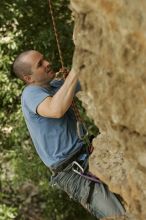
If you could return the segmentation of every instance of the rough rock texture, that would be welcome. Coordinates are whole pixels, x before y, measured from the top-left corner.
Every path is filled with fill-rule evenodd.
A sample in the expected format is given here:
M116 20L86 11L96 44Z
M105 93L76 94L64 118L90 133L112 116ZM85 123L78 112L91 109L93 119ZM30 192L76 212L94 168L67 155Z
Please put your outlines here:
M71 6L73 13L75 24L73 39L76 46L73 63L74 68L78 71L84 93L80 95L89 116L94 119L95 123L100 130L100 134L93 141L95 149L90 161L91 170L99 176L104 181L108 184L111 190L121 195L127 204L128 219L137 220L146 220L146 0L141 0L71 0Z

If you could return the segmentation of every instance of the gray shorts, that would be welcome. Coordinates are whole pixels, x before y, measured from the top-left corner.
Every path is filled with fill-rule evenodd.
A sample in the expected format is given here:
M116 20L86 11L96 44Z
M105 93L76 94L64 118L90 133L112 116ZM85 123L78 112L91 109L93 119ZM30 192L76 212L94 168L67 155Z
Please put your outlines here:
M70 170L60 172L57 176L52 176L51 184L57 186L57 188L61 189L66 192L69 196L69 197L78 202L92 214L99 219L106 217L123 215L125 214L125 210L118 198L116 197L114 193L110 192L107 186L103 183L102 182L96 183L81 176L70 169Z

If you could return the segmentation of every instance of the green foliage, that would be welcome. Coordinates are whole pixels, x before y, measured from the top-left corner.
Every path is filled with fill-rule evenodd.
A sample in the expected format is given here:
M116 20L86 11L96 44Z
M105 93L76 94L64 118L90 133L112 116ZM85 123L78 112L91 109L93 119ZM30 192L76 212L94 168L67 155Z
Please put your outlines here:
M0 205L0 219L3 220L11 220L15 219L15 218L17 215L17 209L15 208L9 207L4 204L5 205Z
M65 194L48 186L48 180L50 175L49 171L42 163L38 157L31 142L22 114L20 106L20 98L23 87L23 83L14 77L11 71L11 66L14 59L20 52L31 49L35 49L43 53L53 63L54 69L58 69L60 66L59 58L51 20L49 13L48 1L37 0L1 0L0 15L0 77L0 102L1 104L0 113L0 170L1 174L0 179L0 219L3 220L16 219L20 220L31 219L39 220L41 219L45 220L50 219L59 220L88 219L94 219L88 216L86 212L77 204L69 200ZM58 30L65 63L67 67L71 66L73 50L72 33L72 24L70 12L68 8L69 0L55 0L57 1L52 1ZM91 122L87 118L87 123L91 125L94 131L94 129ZM81 110L83 114L84 116L84 110Z

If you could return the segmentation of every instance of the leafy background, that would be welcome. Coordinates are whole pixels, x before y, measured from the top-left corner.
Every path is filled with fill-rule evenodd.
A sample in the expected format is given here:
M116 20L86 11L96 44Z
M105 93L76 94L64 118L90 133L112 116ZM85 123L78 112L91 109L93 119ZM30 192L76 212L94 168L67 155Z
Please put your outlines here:
M42 163L38 157L31 142L30 138L25 125L20 106L20 100L21 92L24 86L23 83L14 77L11 70L11 65L14 59L20 52L31 49L36 49L45 55L53 64L56 71L60 66L56 43L52 29L52 24L47 1L35 0L1 0L0 11L0 89L0 150L0 220L9 220L13 219L24 220L68 220L79 219L91 220L96 219L91 216L79 205L70 200L66 194L56 189L52 188L49 184L50 172ZM71 67L74 46L72 40L73 22L71 19L71 13L68 7L70 1L64 0L53 1L53 7L58 30L65 63L67 67ZM92 121L85 116L85 111L82 107L79 101L79 108L89 127L91 132L96 133L97 131Z

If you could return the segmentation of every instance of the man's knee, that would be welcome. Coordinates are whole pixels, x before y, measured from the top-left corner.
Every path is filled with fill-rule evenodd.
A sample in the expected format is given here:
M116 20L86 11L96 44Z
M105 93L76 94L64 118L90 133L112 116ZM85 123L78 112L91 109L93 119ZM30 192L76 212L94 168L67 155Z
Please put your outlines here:
M89 202L90 211L91 211L93 215L99 218L109 217L112 216L116 216L123 215L125 214L125 210L118 198L113 194L115 193L110 192L107 186L101 183L99 184L95 184L95 186L92 194L91 199Z

